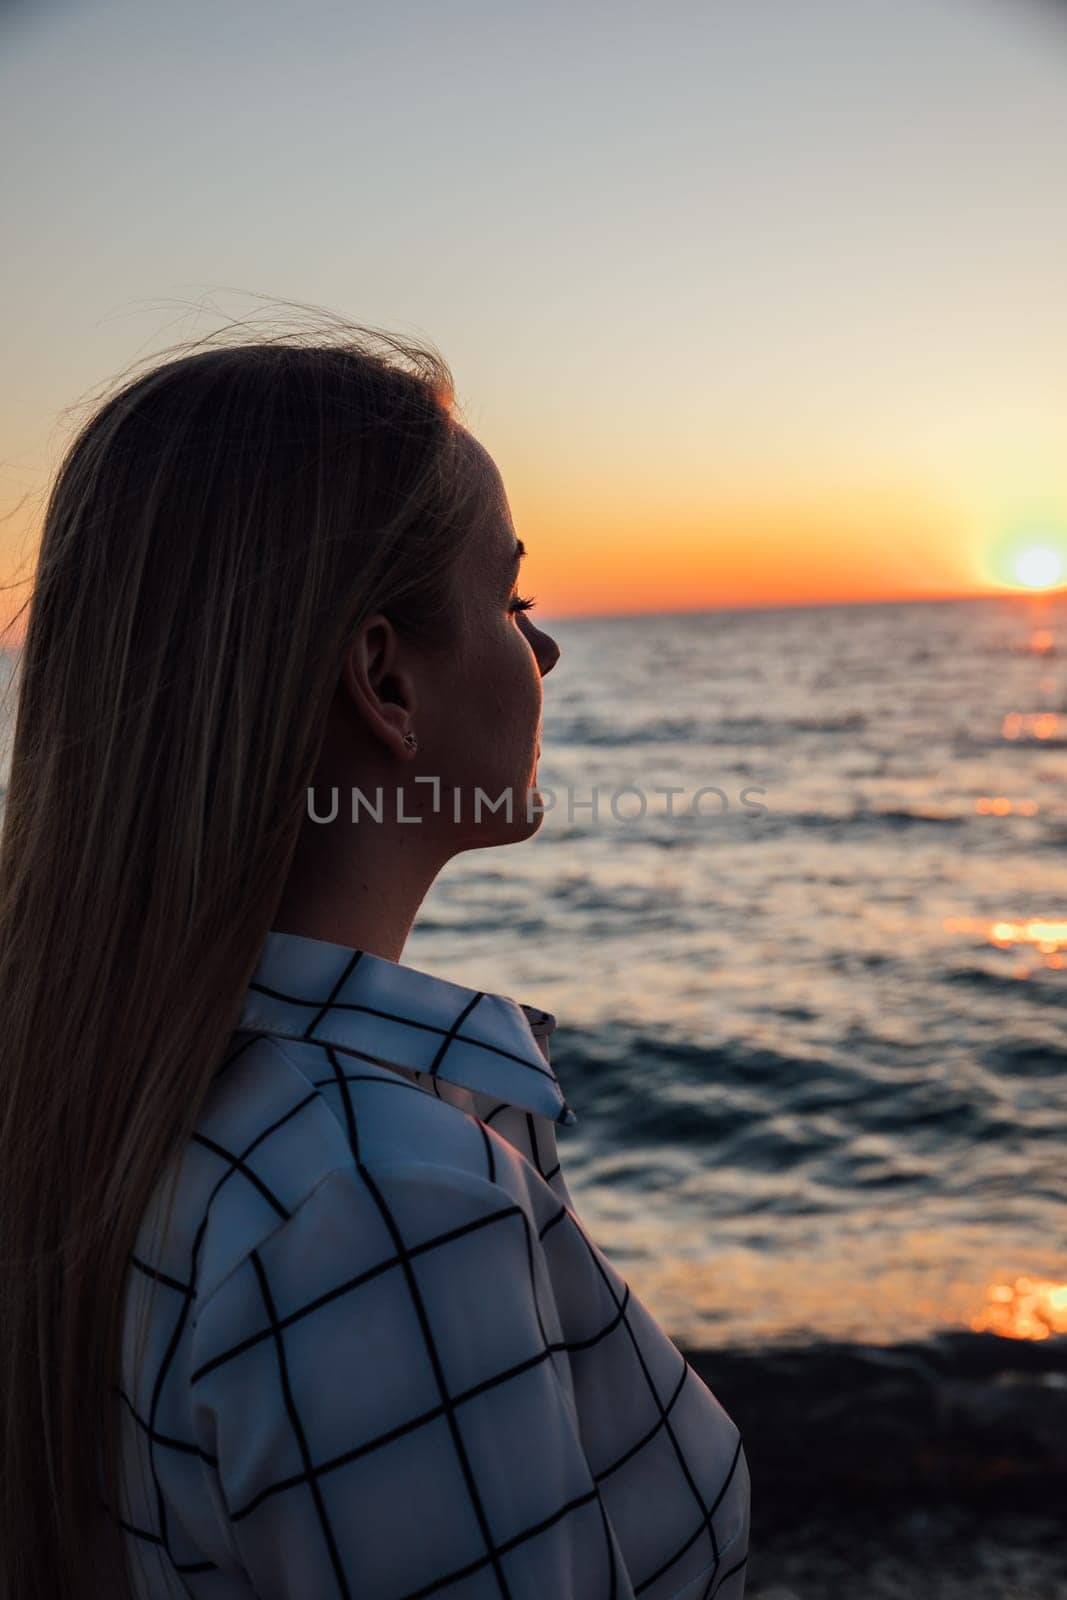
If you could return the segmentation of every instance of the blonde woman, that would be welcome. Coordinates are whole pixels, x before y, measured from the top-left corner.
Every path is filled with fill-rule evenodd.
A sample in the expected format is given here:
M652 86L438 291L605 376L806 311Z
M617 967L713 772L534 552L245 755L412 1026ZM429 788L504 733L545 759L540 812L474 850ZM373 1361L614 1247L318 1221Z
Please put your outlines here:
M101 402L66 454L50 498L21 664L16 729L0 861L0 1258L3 1600L176 1596L281 1599L739 1600L748 1535L748 1475L737 1429L583 1229L558 1163L554 1125L575 1121L549 1059L550 1013L402 964L404 944L433 879L460 850L519 842L535 833L542 682L560 653L516 588L523 553L495 464L457 419L449 372L436 352L336 323L324 333L215 339L156 360Z

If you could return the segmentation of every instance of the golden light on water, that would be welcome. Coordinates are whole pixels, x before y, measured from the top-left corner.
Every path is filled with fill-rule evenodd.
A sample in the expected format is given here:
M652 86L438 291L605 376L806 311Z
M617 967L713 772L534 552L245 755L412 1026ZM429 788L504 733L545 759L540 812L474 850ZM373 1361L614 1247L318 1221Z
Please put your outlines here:
M991 1285L988 1291L988 1302L984 1310L970 1320L974 1332L991 1332L1003 1337L1030 1340L1043 1340L1054 1334L1067 1332L1067 1283L1021 1276L1009 1283L1004 1282Z
M980 814L989 814L998 816L1015 815L1035 816L1039 810L1036 801L1027 799L1015 800L1002 796L993 797L983 795L975 800L975 810Z
M1052 953L1067 944L1067 921L1032 919L1024 922L998 921L990 926L988 934L990 941L1004 947L1020 944L1033 944L1044 953Z
M1011 740L1015 740L1026 734L1040 740L1049 740L1057 735L1061 719L1056 712L1021 713L1011 712L1005 715L1002 725L1002 737Z
M823 1248L801 1249L786 1263L774 1252L736 1242L717 1242L714 1265L699 1255L707 1239L702 1230L681 1256L677 1219L662 1216L624 1221L620 1212L614 1225L631 1288L660 1312L676 1339L695 1348L719 1341L723 1328L744 1326L743 1342L779 1339L784 1334L866 1341L875 1328L878 1344L905 1342L943 1330L988 1332L1019 1340L1040 1341L1067 1332L1067 1284L1056 1240L1032 1256L1028 1247L1017 1270L1006 1271L1004 1257L989 1256L986 1246L968 1226L908 1230L900 1237L899 1248L874 1266L871 1251L871 1218L859 1216ZM599 1224L608 1214L594 1210L591 1219ZM595 1196L611 1210L611 1202L594 1189Z
M975 934L1003 951L1030 947L1040 954L1046 967L1052 969L1063 969L1067 960L1061 952L1067 948L1067 920L1035 918L1020 920L1001 919L991 922L982 919L967 917L949 917L943 919L943 930L948 933L966 933ZM1023 964L1017 964L1012 970L1012 976L1023 978L1030 976L1030 969Z

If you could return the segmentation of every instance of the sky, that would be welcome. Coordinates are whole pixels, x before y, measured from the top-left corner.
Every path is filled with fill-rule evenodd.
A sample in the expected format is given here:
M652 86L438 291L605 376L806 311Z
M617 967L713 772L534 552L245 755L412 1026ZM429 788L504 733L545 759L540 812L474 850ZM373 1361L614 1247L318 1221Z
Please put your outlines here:
M497 459L529 558L523 577L543 616L952 595L1019 585L1016 554L1040 545L1056 558L1028 566L1047 575L1067 549L1067 7L1052 0L670 0L654 5L580 0L389 0L391 4L44 0L0 8L0 133L9 156L0 184L6 241L0 272L0 573L9 610L25 597L46 489L72 430L71 407L144 354L283 297L433 341L451 364L465 421Z

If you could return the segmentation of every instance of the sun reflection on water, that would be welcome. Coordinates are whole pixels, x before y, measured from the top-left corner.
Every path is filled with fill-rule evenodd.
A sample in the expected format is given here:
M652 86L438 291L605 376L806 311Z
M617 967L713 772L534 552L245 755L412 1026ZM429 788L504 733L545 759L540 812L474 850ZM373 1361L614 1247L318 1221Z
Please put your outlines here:
M1012 1283L997 1283L989 1286L987 1306L970 1321L974 1332L992 1332L1002 1337L1026 1340L1044 1340L1052 1334L1067 1333L1067 1283L1018 1276Z
M991 922L969 917L948 917L942 920L944 931L950 933L976 933L998 949L1007 950L1030 946L1044 958L1044 963L1048 968L1059 969L1065 965L1065 958L1061 953L1067 946L1067 920L1034 918L1016 921L1003 919ZM1016 974L1023 977L1027 972L1020 967Z
M1000 816L1013 814L1033 816L1039 812L1037 802L1028 799L1014 800L1004 796L980 796L975 801L975 810L980 814L989 814Z
M1009 740L1016 740L1025 735L1041 740L1050 740L1056 737L1061 719L1057 712L1050 711L1043 711L1031 713L1009 712L1004 716L1002 724L1002 736Z

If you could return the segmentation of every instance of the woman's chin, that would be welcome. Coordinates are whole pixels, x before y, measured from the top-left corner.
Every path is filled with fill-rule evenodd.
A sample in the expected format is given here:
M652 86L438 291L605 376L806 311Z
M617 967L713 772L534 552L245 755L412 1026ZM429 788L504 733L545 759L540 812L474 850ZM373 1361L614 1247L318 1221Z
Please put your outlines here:
M480 804L463 805L461 819L452 831L457 850L491 847L519 842L532 836L541 827L546 807L535 772L527 782L515 784L510 790L501 786L487 786L478 797ZM504 796L510 796L510 808Z

